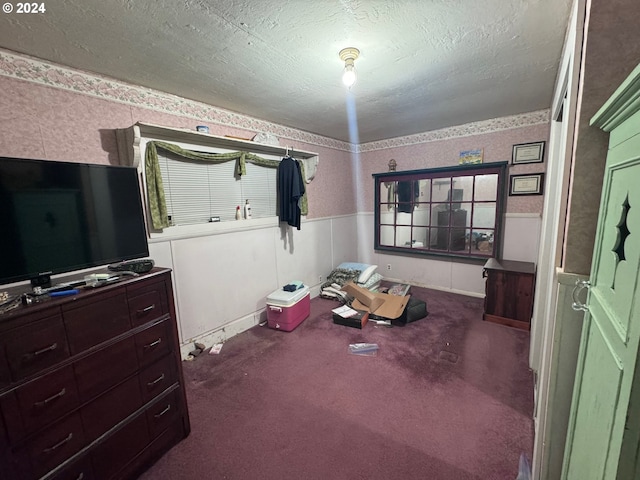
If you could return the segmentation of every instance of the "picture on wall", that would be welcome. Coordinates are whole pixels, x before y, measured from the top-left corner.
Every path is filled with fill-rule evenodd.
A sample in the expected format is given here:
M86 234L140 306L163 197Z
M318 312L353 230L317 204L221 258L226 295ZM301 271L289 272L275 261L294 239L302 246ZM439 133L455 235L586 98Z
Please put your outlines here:
M512 164L542 163L544 159L545 142L543 141L530 143L520 144L513 145L512 156Z
M511 196L526 195L540 195L543 193L544 177L544 173L536 173L534 174L530 174L510 175L510 180L509 195Z
M483 149L475 149L471 150L461 151L459 155L459 164L478 164L483 163Z

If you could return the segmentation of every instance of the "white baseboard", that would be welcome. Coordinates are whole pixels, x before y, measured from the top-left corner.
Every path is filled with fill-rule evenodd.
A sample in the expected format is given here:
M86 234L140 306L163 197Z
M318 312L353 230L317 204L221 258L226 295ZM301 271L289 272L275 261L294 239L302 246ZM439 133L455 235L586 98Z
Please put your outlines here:
M223 343L234 336L247 330L267 320L266 311L266 307L246 316L235 320L217 329L202 334L190 339L188 342L181 344L180 349L182 360L188 359L189 353L195 349L195 342L201 343L208 348L217 343ZM319 295L320 284L310 287L310 296L313 298Z
M441 291L464 295L477 298L484 298L486 294L480 293L467 291L455 289L441 286L424 284L419 282L408 282L405 280L390 278L385 277L384 280L389 282L400 283L408 283L415 286L425 288Z
M257 311L251 314L231 322L218 329L204 333L196 337L191 338L189 342L181 344L180 348L182 360L185 360L194 349L194 343L197 342L203 344L208 348L213 345L218 343L222 343L236 335L245 331L266 320L266 308ZM407 282L399 279L385 278L386 281L398 283L409 283L415 286L469 296L479 298L484 298L482 294L437 286L424 284L417 282ZM320 290L320 283L310 287L310 292L311 298L318 297Z
M223 343L234 336L247 330L260 323L262 313L266 321L266 310L262 310L231 322L218 329L204 333L192 339L187 343L181 344L180 348L182 360L186 360L190 353L195 348L194 343L197 342L205 345L207 348L218 343Z

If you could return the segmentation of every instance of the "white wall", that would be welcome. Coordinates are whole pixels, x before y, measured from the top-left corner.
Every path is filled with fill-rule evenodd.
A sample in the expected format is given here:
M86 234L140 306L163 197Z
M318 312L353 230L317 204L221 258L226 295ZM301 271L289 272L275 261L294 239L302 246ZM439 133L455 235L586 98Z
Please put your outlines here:
M504 240L502 246L502 258L504 259L537 263L541 229L541 217L539 214L521 213L506 213L504 221Z
M576 275L564 273L562 269L562 250L568 202L571 161L573 156L575 127L577 119L580 74L583 51L583 37L587 8L585 0L574 0L552 102L550 139L539 256L539 267L531 331L530 366L536 373L534 391L535 404L534 413L535 436L532 463L532 479L549 479L560 478L562 467L577 356L577 351L582 329L582 315L571 308L570 290L580 278Z
M380 253L373 250L373 213L303 221L300 231L279 226L276 220L258 228L250 228L251 223L243 224L233 230L204 235L171 238L166 240L155 238L150 241L150 255L158 266L172 268L179 329L183 355L192 350L194 340L209 345L222 341L255 325L266 318L265 304L268 294L297 279L312 287L312 296L318 295L320 285L335 266L344 261L360 261L379 265L379 272L388 279L402 280L418 285L480 297L484 295L484 280L482 276L482 265ZM525 261L535 261L540 224L539 216L510 214L505 218L505 244L506 248L504 258Z
M179 329L184 354L193 349L193 342L197 340L208 345L228 338L255 325L265 318L265 303L267 295L296 279L312 287L312 295L317 295L320 284L338 263L357 260L356 220L354 215L307 221L303 221L300 231L287 227L281 227L274 221L270 226L193 237L165 240L153 239L150 244L150 255L159 266L172 268Z
M387 279L402 280L421 286L480 297L485 295L485 282L482 276L483 263L465 263L420 256L410 256L376 252L373 247L374 213L364 213L357 216L359 261L379 265L378 271ZM538 252L541 222L540 216L536 214L505 214L504 224L503 259L536 262Z

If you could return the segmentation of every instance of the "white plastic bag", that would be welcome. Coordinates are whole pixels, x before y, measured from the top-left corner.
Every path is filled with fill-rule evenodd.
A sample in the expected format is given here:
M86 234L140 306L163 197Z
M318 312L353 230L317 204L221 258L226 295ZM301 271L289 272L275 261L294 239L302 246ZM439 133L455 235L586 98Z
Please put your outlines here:
M531 471L529 462L525 454L521 453L519 461L519 468L518 475L516 480L531 480Z
M371 343L357 343L349 345L349 352L350 354L366 356L376 356L379 348L377 344Z

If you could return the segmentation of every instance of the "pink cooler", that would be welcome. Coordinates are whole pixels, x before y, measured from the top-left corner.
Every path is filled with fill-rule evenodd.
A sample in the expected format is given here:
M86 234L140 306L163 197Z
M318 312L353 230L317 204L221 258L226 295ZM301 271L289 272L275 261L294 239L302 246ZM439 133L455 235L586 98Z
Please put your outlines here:
M281 289L274 292L268 296L266 300L267 308L267 319L269 327L285 331L290 331L294 329L304 320L310 315L310 290L308 286L304 287L292 292L285 291Z

